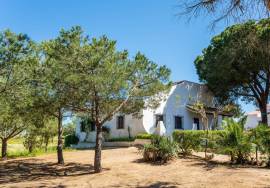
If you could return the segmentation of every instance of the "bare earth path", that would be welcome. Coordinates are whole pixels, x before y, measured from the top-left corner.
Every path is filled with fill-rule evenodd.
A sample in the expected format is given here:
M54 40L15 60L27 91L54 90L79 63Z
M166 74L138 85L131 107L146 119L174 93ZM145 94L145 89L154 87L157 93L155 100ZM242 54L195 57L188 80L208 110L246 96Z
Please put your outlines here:
M0 187L91 187L95 188L100 187L197 187L234 187L238 188L259 187L270 187L270 170L256 167L239 168L234 166L212 163L207 163L199 158L195 157L184 159L178 159L173 161L166 165L160 165L148 164L141 161L141 156L136 148L122 148L118 149L109 149L103 150L102 162L104 170L101 174L93 174L92 167L94 150L89 150L70 152L65 152L65 166L60 167L55 164L56 158L56 154L51 154L34 158L10 160L6 162L0 162Z

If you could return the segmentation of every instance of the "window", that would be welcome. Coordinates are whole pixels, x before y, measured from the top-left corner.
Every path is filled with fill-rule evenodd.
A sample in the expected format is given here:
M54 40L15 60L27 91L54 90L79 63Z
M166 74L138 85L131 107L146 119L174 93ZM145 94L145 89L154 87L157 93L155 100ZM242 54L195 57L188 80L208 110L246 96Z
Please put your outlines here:
M86 117L82 118L82 120L80 124L81 128L81 132L90 132L95 131L95 125L94 121L93 121L89 118Z
M163 121L163 115L162 114L158 114L157 116L156 114L156 119L155 126L157 127L159 121Z
M199 118L194 118L194 124L196 124L197 131L198 130L200 130L200 127Z
M80 127L81 129L80 128L81 132L85 132L86 132L86 130L85 123L83 122L84 121L80 122Z
M90 123L90 131L95 131L95 123L92 121L88 122Z
M175 116L175 129L183 129L183 125L182 118L181 116Z
M121 116L117 116L117 123L116 121L117 125L117 129L124 129L124 117L122 114Z

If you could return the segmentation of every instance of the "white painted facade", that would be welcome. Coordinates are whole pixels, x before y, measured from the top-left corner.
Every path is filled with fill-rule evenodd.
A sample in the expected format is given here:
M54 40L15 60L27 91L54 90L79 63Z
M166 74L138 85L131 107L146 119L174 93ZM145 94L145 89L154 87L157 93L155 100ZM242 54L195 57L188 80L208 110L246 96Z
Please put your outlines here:
M152 134L156 132L158 128L156 120L156 115L163 115L163 124L166 130L162 130L166 136L171 136L175 128L176 118L181 119L182 129L186 130L197 129L197 124L193 124L197 121L199 130L204 128L200 115L192 112L187 109L186 105L192 105L194 102L199 101L203 103L209 107L214 107L214 98L212 94L205 85L200 84L188 81L182 81L174 84L170 90L165 99L160 103L159 107L155 109L151 109L147 108L142 110L140 118L134 117L131 115L124 115L124 129L117 129L117 118L119 114L114 116L110 121L106 122L104 126L108 127L110 130L110 138L119 137L128 137L129 134L133 137L140 133L148 133ZM94 131L87 134L85 132L81 132L80 123L80 119L78 119L77 124L76 130L76 134L79 138L81 142L85 141L94 142L95 140L95 133ZM213 114L209 113L208 116L209 125L207 126L211 129L213 127L214 121ZM219 114L218 121L218 125L220 125L223 117Z
M261 113L259 109L255 109L257 110L247 113L247 122L246 120L245 128L248 129L255 128L261 121ZM267 107L268 121L268 125L270 125L270 104L268 104Z

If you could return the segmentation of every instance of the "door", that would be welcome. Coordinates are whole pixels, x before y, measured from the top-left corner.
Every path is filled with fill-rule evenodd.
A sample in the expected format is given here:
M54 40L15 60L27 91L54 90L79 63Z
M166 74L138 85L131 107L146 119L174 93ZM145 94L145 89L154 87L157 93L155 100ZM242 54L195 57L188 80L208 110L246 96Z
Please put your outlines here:
M200 127L199 118L194 118L194 124L196 124L197 130L200 130Z

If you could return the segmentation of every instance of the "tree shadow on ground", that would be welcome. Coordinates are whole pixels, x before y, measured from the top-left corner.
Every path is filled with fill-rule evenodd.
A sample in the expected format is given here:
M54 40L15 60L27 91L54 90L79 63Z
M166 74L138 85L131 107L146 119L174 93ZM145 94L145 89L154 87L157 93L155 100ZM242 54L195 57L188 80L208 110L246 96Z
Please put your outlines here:
M265 169L270 170L269 168L262 166L253 165L249 164L235 164L230 161L223 161L211 160L207 160L203 157L198 156L194 155L190 155L192 156L187 156L182 159L188 159L184 162L190 162L192 163L187 165L194 166L201 166L207 171L209 171L221 166L225 167L229 169L233 169L236 170L242 168L248 168L261 169Z
M118 149L129 148L129 146L102 146L102 150L113 150ZM76 150L80 151L91 150L89 151L94 151L95 150L94 146L93 148L76 148Z
M131 162L136 163L140 163L147 164L153 166L162 166L160 165L164 166L168 165L174 162L173 161L173 160L165 162L167 163L160 161L153 162L149 161L146 161L142 158L134 160Z
M137 186L137 188L175 188L179 187L177 186L172 183L166 182L162 182L158 181L158 182L150 184L151 185L143 186Z
M58 165L57 163L47 162L37 159L26 159L22 160L13 160L0 163L0 184L11 183L16 183L28 181L53 179L57 177L69 177L76 176L93 174L94 172L93 166L89 164L73 163L67 163L64 165ZM105 170L110 170L108 169L102 169Z
M135 183L135 184L132 182L128 184L118 184L110 186L111 188L124 187L129 187L144 188L175 188L179 187L179 185L171 182L166 182L156 181L158 182L148 184L146 185L140 185L140 183Z
M223 161L211 160L207 160L203 157L198 156L194 155L191 155L187 156L181 156L178 158L182 159L184 163L187 163L185 165L202 167L203 168L207 171L209 171L222 166L227 168L236 170L242 168L248 168L261 169L265 169L270 170L269 168L262 166L253 165L249 164L236 164L232 163L229 161ZM152 166L167 165L168 165L174 162L174 160L170 161L166 162L168 163L156 162L147 162L141 158L133 161L131 162L138 163L142 163L147 164Z

